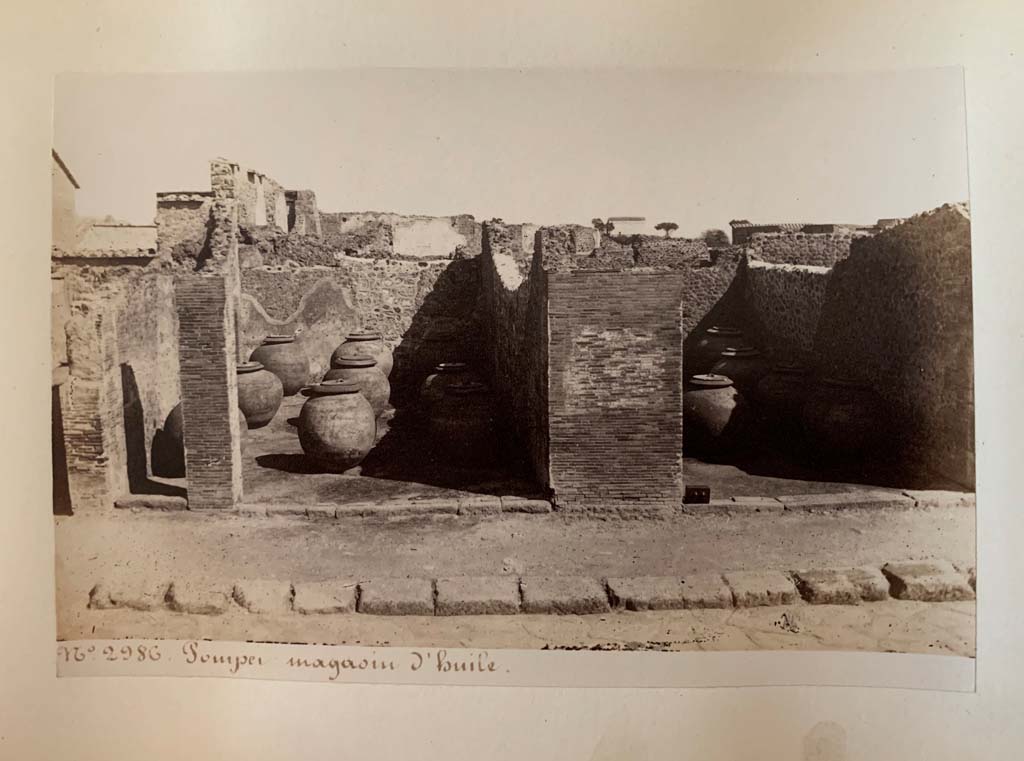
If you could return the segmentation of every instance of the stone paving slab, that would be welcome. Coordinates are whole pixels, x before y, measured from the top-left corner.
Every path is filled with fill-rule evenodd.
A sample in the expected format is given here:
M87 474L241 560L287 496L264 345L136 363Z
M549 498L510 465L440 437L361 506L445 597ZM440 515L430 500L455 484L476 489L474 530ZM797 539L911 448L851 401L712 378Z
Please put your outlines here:
M188 509L187 500L184 496L164 495L127 495L115 500L114 505L117 509L140 510L183 511Z
M846 571L846 576L857 589L862 600L871 602L888 599L889 595L890 585L888 580L879 568L870 566L857 567Z
M635 577L631 578L607 578L607 586L613 605L632 611L681 609L685 607L681 580L677 577Z
M519 578L515 576L492 576L488 577L465 577L441 578L436 581L436 615L506 615L518 613L520 608Z
M307 615L324 614L348 614L356 612L358 585L354 582L346 582L338 580L331 581L295 583L294 588L293 609L298 613Z
M971 492L962 492L938 490L904 490L904 494L915 501L916 506L922 508L965 507L974 508L976 504L976 495Z
M168 605L171 610L182 613L200 615L220 615L227 611L231 598L229 588L223 588L196 580L175 580L170 586L167 597Z
M735 496L730 499L734 506L734 511L746 511L772 513L779 513L783 512L785 506L780 500L772 497L746 496Z
M744 515L757 513L772 514L781 514L785 509L783 503L773 498L759 497L731 497L733 498L713 499L704 504L695 503L683 505L683 512L690 515L715 514Z
M307 505L296 503L275 503L265 505L267 516L305 516L307 513Z
M419 499L405 499L390 501L379 508L378 512L386 515L403 516L433 514L448 514L457 515L459 511L459 502L457 498L436 498L432 497Z
M583 615L611 611L605 586L595 579L587 577L525 577L521 580L522 600L522 610L527 613L546 613Z
M686 609L709 608L732 608L734 603L732 592L720 573L698 573L684 576L681 581L683 602Z
M145 577L120 580L101 581L91 589L88 607L95 609L107 609L126 608L141 611L149 611L163 606L170 583Z
M778 500L789 510L813 510L902 508L914 507L914 500L902 493L866 490L862 491L828 494L804 494L780 496Z
M414 578L392 578L388 579L376 579L360 583L360 591L358 612L373 615L420 615L429 616L434 615L434 585L430 579Z
M267 504L240 503L237 507L237 512L244 517L267 517Z
M292 587L290 583L273 580L246 580L236 582L233 589L233 596L236 602L251 613L272 615L276 615L290 612L292 608Z
M731 587L736 607L749 607L773 605L789 605L799 601L800 597L792 579L787 575L778 571L738 571L724 574L725 582Z
M858 604L861 599L858 587L853 584L846 574L840 571L827 570L811 570L799 571L794 574L798 590L805 601L812 604L849 605Z
M332 520L337 517L337 506L333 504L315 504L306 506L305 514L309 518L313 519Z
M502 502L500 496L478 494L480 495L466 495L458 497L458 515L496 515L502 513Z
M951 563L944 561L931 561L923 562L907 561L883 565L882 571L890 581L891 595L898 599L929 602L974 600L974 591L970 586L965 575L956 570Z
M550 502L546 500L511 496L502 496L500 499L502 512L507 512L540 514L552 512L552 506Z

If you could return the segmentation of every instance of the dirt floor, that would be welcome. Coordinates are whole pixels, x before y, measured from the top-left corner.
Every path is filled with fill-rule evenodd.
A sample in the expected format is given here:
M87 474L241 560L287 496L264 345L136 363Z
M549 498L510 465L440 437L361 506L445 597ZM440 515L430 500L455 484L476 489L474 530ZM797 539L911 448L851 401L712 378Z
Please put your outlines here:
M361 466L341 476L320 471L306 459L299 444L295 426L305 398L299 395L285 399L281 410L267 427L245 432L243 443L243 475L245 502L311 504L373 501L382 504L397 497L450 495L455 491L503 495L540 496L540 490L530 476L527 464L514 452L500 452L474 461L448 455L435 447L413 411L389 411L379 422L377 444ZM694 457L683 458L686 483L710 485L712 499L740 496L775 496L810 493L831 493L864 490L940 489L962 491L963 487L943 479L896 470L886 461L862 463L853 468L813 461L806 453L786 450L774 441L718 462ZM175 484L183 489L186 482L182 479Z
M341 476L321 471L305 457L298 440L296 424L305 397L299 395L285 399L279 412L267 427L246 431L243 442L243 479L246 503L287 502L298 504L337 503L364 501L386 503L389 499L414 495L442 496L451 494L454 490L501 495L534 496L539 491L530 478L525 463L512 454L495 452L494 456L473 460L447 455L432 444L421 420L412 412L389 410L378 422L377 444L361 465Z

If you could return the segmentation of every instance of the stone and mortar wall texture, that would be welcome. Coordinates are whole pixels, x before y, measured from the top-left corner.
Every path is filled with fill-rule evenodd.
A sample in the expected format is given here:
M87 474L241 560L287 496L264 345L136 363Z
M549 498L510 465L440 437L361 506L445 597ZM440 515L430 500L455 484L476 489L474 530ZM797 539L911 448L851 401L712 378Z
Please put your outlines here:
M751 259L747 264L743 281L743 300L745 308L741 322L748 340L777 360L798 362L806 365L813 361L814 345L831 272L830 268L787 264L772 264Z
M395 353L394 385L415 385L440 360L479 356L477 300L479 289L479 260L429 260L413 261L363 258L341 254L331 257L333 265L286 267L265 265L241 270L242 303L240 319L241 355L252 351L267 334L300 331L299 340L310 357L313 372L320 375L328 369L330 355L348 333L358 328L380 331ZM432 340L445 330L451 333L444 341ZM438 351L446 352L448 356L436 356Z
M208 252L211 214L214 198L211 192L203 193L162 193L157 195L156 213L157 235L157 248L162 258L183 266L194 265Z
M69 316L58 338L67 357L69 375L60 392L71 500L74 511L113 509L113 500L138 487L152 472L149 454L153 436L180 397L177 370L177 324L172 276L157 263L119 264L115 253L102 264L56 262L53 271L63 280Z
M507 225L498 220L484 224L483 253L480 262L480 291L483 343L486 348L487 371L514 435L526 450L536 481L545 488L549 487L548 405L547 275L534 257L534 241L523 238L537 229L529 225Z
M889 437L903 455L937 473L971 487L974 482L974 406L970 220L965 207L953 205L922 214L877 235L854 241L849 259L836 264L830 278L816 342L823 370L852 376L870 383L890 406Z
M807 265L829 267L849 256L851 244L855 237L849 233L824 233L792 232L762 233L752 234L747 244L748 252L752 258L771 263Z

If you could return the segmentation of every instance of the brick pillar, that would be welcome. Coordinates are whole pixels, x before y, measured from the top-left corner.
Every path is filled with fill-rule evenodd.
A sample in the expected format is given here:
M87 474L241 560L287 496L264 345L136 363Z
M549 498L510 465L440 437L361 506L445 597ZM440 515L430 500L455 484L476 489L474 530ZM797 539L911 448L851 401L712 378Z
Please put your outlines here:
M231 509L242 496L240 413L237 404L235 320L236 305L230 277L220 274L182 276L176 283L176 304L179 320L179 354L189 505L190 509Z
M68 473L68 484L72 510L78 512L111 510L115 499L128 492L120 371L117 356L116 326L112 309L106 301L98 300L80 303L66 325L67 346L70 364L69 378L60 388L60 399Z
M550 479L556 503L563 509L622 512L675 509L681 504L683 485L682 458L682 330L679 313L683 279L682 272L601 271L549 272L548 279Z

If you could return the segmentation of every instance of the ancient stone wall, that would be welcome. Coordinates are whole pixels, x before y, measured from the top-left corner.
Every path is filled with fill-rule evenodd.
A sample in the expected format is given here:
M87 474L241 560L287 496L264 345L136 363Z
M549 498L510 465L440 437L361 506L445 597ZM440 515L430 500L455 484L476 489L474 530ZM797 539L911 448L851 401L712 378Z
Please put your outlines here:
M831 270L826 267L774 264L753 260L748 262L743 283L744 310L742 324L746 338L763 351L780 360L808 363L812 361L814 346Z
M59 249L68 250L74 248L75 243L77 223L75 199L76 186L63 164L54 153L52 164L52 246Z
M839 261L848 257L854 236L848 233L829 233L785 232L769 233L762 232L751 235L747 244L749 254L753 258L772 263L808 265L830 267Z
M479 350L477 299L479 289L478 260L429 260L413 261L365 258L329 251L330 265L287 267L265 265L241 270L242 303L240 318L241 353L246 356L267 334L302 330L299 340L310 356L315 374L326 372L331 352L343 341L346 334L359 327L381 332L395 353L393 384L400 393L404 386L415 386L436 362L447 358L435 356L441 350L450 359L475 356ZM448 334L443 341L436 339L442 334Z
M157 238L157 249L161 257L187 267L193 267L208 251L208 241L211 225L211 212L214 201L213 192L198 192L178 193L157 193L156 210Z
M533 260L534 241L523 236L537 229L529 225L507 225L498 220L484 224L483 255L480 260L480 296L486 369L512 431L527 453L536 479L544 487L549 486L548 437L548 386L547 277L542 267Z
M742 308L742 283L745 266L745 256L738 248L707 252L707 257L688 260L680 271L684 274L682 283L680 324L684 341L684 373L685 369L685 347L700 337L704 330L718 322L731 323Z
M312 190L288 190L285 194L288 210L288 231L318 237L322 235L322 227L315 194ZM243 218L241 222L252 224L252 220Z
M974 434L973 357L970 220L964 207L947 206L915 217L878 235L854 241L849 259L836 264L829 281L816 343L823 370L855 377L871 384L890 405L888 436L897 451L933 471L969 486L974 482Z
M113 508L113 500L130 491L143 491L152 472L151 447L154 435L180 397L177 369L177 326L172 277L153 260L140 258L135 251L120 259L117 252L106 252L105 258L55 258L53 273L63 281L68 317L56 338L67 357L68 377L60 392L71 502L75 511Z

